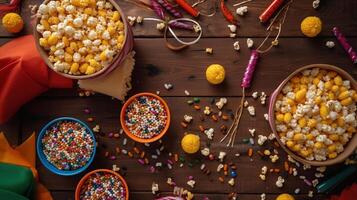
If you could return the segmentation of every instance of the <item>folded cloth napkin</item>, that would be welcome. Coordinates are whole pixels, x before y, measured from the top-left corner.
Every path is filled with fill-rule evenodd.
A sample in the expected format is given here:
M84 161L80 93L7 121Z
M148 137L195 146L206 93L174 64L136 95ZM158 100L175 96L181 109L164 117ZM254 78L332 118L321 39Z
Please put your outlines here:
M134 68L135 62L134 56L136 52L130 52L126 57L124 61L112 71L104 77L99 77L92 79L79 80L78 83L79 87L85 90L89 90L97 92L103 94L111 96L122 101L124 101L128 91L131 89L131 75Z
M332 200L355 200L357 196L357 185L356 183L351 186L343 190L341 194L339 195L341 196L333 196L329 199Z
M7 43L0 47L0 124L5 122L18 111L21 106L35 97L46 91L50 88L72 88L72 80L63 77L50 70L40 56L36 48L34 39L32 35L27 35L15 39Z
M51 194L42 184L38 182L38 175L37 171L35 167L36 156L35 147L35 132L24 142L16 148L12 148L5 137L3 133L0 133L0 162L26 167L32 171L33 177L36 181L34 189L34 199L39 200L52 200ZM7 183L6 181L0 185L0 189L8 191L6 195L12 196L17 194L21 196L24 195L24 191L27 191L19 188L14 188L9 186L7 187L2 187ZM30 186L32 184L25 184L25 181L21 183L21 180L17 181L13 180L12 183L20 183L22 184L17 186L20 187L26 185ZM0 191L0 198L3 193L5 191ZM16 200L21 198L7 198ZM4 181L3 178L0 177L0 179ZM24 180L28 179L25 176ZM18 180L21 177L17 177ZM23 174L26 176L26 173Z

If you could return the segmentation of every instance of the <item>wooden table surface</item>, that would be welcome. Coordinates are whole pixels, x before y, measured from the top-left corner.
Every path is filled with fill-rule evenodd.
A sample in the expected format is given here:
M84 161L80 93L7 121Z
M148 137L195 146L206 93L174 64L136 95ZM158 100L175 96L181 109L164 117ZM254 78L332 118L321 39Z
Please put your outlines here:
M131 151L134 145L150 154L154 154L161 144L153 144L150 148L140 144L134 144L130 139L127 145L123 146L124 134L118 139L109 138L107 133L120 131L119 114L122 105L120 101L114 100L107 96L97 94L89 97L79 97L77 89L67 90L51 90L29 102L7 123L0 126L0 130L5 132L10 142L14 145L21 143L34 131L38 132L45 123L58 116L70 116L85 120L89 117L94 117L96 121L88 124L92 127L99 123L102 133L97 135L99 144L96 158L88 171L98 168L112 168L113 163L119 166L130 188L130 199L136 200L153 199L151 192L151 182L158 182L162 194L169 193L174 189L165 182L171 176L177 185L188 189L196 195L196 199L202 199L206 196L210 199L227 199L228 193L237 192L239 200L260 199L260 193L266 193L268 200L274 199L279 193L286 192L293 194L296 187L301 189L300 195L295 195L296 199L324 199L327 195L323 194L308 198L307 193L314 189L306 185L300 178L289 175L283 170L279 173L268 173L266 181L261 181L258 177L263 166L282 169L286 154L279 149L279 161L273 164L268 160L264 160L255 152L251 160L246 153L250 146L256 151L274 147L270 142L265 146L243 144L242 139L250 137L248 128L255 128L257 134L269 135L271 131L263 115L267 112L267 106L262 105L251 97L252 92L257 91L271 94L281 81L296 69L307 64L322 63L336 65L349 72L353 77L357 78L357 69L331 33L332 27L337 26L344 32L352 46L357 47L357 0L323 0L317 10L312 8L312 0L295 0L291 6L279 42L279 47L273 49L267 54L262 56L255 74L252 88L248 92L248 102L256 107L256 117L252 117L245 111L239 129L235 147L229 150L218 142L222 136L218 128L223 124L229 125L231 121L225 122L214 122L208 118L203 123L198 119L202 111L196 111L185 102L197 96L201 99L201 107L208 105L217 111L216 107L210 103L212 98L227 97L229 102L224 109L224 114L235 108L242 95L240 84L243 73L249 59L250 51L246 46L246 38L252 38L257 45L265 35L265 27L258 20L259 15L271 0L255 0L247 4L249 11L245 17L239 17L241 25L238 29L238 39L229 38L228 24L219 11L213 18L202 17L198 20L203 29L203 38L196 44L180 52L173 52L165 47L162 37L162 33L156 30L156 24L148 22L134 27L135 41L136 63L132 81L133 87L129 95L145 91L154 93L159 90L161 95L169 104L172 115L172 122L168 133L162 140L165 149L158 160L165 162L168 158L168 152L177 153L187 159L184 167L180 168L177 162L171 171L164 167L154 174L150 173L147 166L140 165L136 159L120 154L116 160L110 160L104 156L105 152L114 153L116 146ZM231 161L237 165L236 185L232 188L227 184L228 176L223 184L218 181L218 177L223 175L216 172L218 161L208 161L200 155L190 156L184 155L180 147L180 141L185 132L192 132L200 134L204 146L208 144L206 136L198 131L200 123L205 127L214 127L216 131L213 142L210 142L211 150L217 155L220 150L228 153L227 162ZM52 174L37 162L41 182L52 192L54 199L62 200L73 199L75 186L83 174L72 177L63 177ZM303 37L300 31L300 20L309 15L319 16L323 22L323 30L319 37L312 39ZM225 66L227 75L225 82L218 86L212 86L205 79L205 68L211 63L218 63ZM126 14L133 16L141 15L145 17L154 16L152 11L141 8L122 0L116 0ZM40 4L42 0L23 0L21 13L26 23L25 29L20 35L31 34L29 5ZM184 129L180 124L185 114L193 115L194 122ZM0 40L2 44L18 36L9 34L0 28ZM299 174L314 180L315 169L305 170L298 168ZM210 176L204 175L196 161L203 162L212 172ZM283 188L276 188L275 183L279 175L285 176L286 181ZM196 186L193 190L186 184L188 175L194 175L196 182ZM329 50L324 43L330 39L336 42L335 48ZM237 39L241 45L241 50L237 52L233 50L233 43ZM213 55L209 55L204 52L205 47L211 47L214 51ZM165 82L173 84L173 89L168 91L164 87ZM327 174L333 174L339 166L328 168ZM82 111L88 107L92 113L88 115ZM238 1L227 1L230 8ZM189 90L191 97L186 96L183 90ZM183 37L192 37L192 34L182 33ZM194 164L192 168L187 166L188 161ZM240 153L241 157L235 158L235 153ZM348 183L357 179L354 175ZM151 164L155 164L156 160L150 159Z

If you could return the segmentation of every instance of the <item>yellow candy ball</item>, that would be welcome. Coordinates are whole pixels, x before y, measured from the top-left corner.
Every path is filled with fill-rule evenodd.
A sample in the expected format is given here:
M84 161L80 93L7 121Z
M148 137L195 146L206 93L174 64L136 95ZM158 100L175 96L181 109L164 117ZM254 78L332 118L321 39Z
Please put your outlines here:
M285 193L281 194L275 199L278 200L295 200L294 197L289 194Z
M310 17L306 17L301 23L301 30L304 35L308 37L315 37L321 32L322 28L322 23L320 19L320 18L313 16L308 16Z
M182 138L181 145L182 149L187 153L192 154L197 152L200 148L200 137L194 134L187 134Z
M2 18L2 22L3 26L8 32L13 33L17 33L21 31L23 29L24 23L20 15L16 13L8 13Z
M223 82L225 78L225 71L224 67L218 64L213 64L209 66L208 67L206 70L206 78L209 83L214 84L219 84Z

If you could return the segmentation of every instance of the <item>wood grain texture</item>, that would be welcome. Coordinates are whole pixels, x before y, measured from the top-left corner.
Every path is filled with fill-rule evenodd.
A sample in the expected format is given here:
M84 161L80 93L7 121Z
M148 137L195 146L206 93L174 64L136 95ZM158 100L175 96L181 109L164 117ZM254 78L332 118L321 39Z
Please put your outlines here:
M132 83L133 87L131 94L148 91L151 92L161 91L161 96L185 96L184 90L188 90L192 96L241 96L242 92L240 85L250 54L250 50L245 46L246 38L239 38L241 45L241 50L237 52L233 50L232 44L234 40L230 39L216 38L204 38L197 44L181 52L173 52L166 48L162 39L144 39L140 38L135 40L136 64L133 74ZM279 47L273 49L268 53L261 56L254 76L251 89L248 90L248 95L255 91L263 91L270 95L282 81L292 72L302 66L317 63L325 63L337 66L343 69L349 73L355 78L357 77L357 69L341 46L337 44L334 49L329 49L323 45L332 38L318 38L313 40L302 38L281 38ZM205 78L205 70L207 66L214 63L218 63L226 67L226 79L223 84L215 86L208 83ZM53 90L45 94L48 96L76 96L76 90ZM213 55L209 55L204 52L205 47L213 47L214 51ZM175 87L168 92L164 87L164 83L171 83ZM352 45L357 46L357 39L349 39ZM257 44L262 39L253 39ZM9 39L2 39L0 42L6 41Z
M196 164L191 168L186 165L181 168L175 163L173 171L166 168L161 169L159 173L149 173L148 166L142 166L134 159L124 155L120 155L113 162L104 156L107 151L111 154L115 154L115 148L126 149L131 152L134 146L146 151L148 155L155 153L155 149L161 145L156 142L151 149L129 140L127 145L123 147L124 134L118 139L107 138L107 134L111 132L118 132L120 128L118 116L121 104L117 101L112 100L108 97L84 98L65 98L59 99L43 97L39 98L25 106L23 110L25 116L32 116L23 120L22 132L27 133L34 131L39 131L42 126L55 117L64 116L70 116L85 120L90 116L95 118L97 122L88 124L93 127L98 123L102 128L102 134L98 134L97 140L99 144L97 153L94 163L87 171L99 168L111 168L115 164L125 170L121 171L128 183L130 191L151 191L151 185L153 181L160 183L160 190L169 192L173 189L166 184L166 179L171 176L178 185L187 188L186 182L189 175L193 175L197 181L196 186L192 191L202 193L227 193L235 191L241 193L261 193L265 192L274 193L288 192L293 193L296 188L300 188L302 193L307 193L310 189L299 177L287 176L286 172L268 174L267 181L260 181L259 176L261 167L265 165L269 168L278 168L283 169L283 162L287 155L279 149L280 160L274 164L267 160L262 159L256 152L251 160L247 155L247 149L261 150L274 147L269 143L265 146L261 147L257 145L251 146L243 143L242 140L249 137L248 128L255 128L257 134L268 135L270 131L268 125L263 116L266 111L266 107L261 105L258 101L248 98L249 102L256 107L257 117L251 117L245 110L238 134L236 145L232 150L217 142L223 137L218 128L223 124L229 125L231 122L214 122L208 118L202 123L199 119L200 112L196 111L185 103L186 97L165 97L171 109L172 117L172 123L167 134L163 139L165 149L158 161L150 158L151 166L159 161L165 163L168 158L168 152L177 153L184 156L188 162L195 163L195 160L201 160L213 173L208 177L199 169L201 164ZM200 134L203 148L210 143L211 151L218 155L219 151L226 151L230 153L225 162L233 161L237 166L238 175L235 187L230 187L227 183L223 184L218 182L218 177L224 174L215 172L219 161L210 161L198 154L194 156L184 155L180 148L180 140L186 131ZM37 166L42 182L51 190L73 190L82 175L71 177L62 177L53 174L43 167L41 163L37 161ZM205 135L199 131L198 126L200 124L207 128L212 127L216 130L213 142L209 142ZM182 128L180 124L184 114L190 114L195 118L188 128ZM229 98L227 107L223 109L224 113L228 112L238 104L240 98ZM276 188L275 183L278 175L285 177L286 183L283 189ZM301 175L307 176L310 180L314 179L314 170L304 171L300 168ZM211 98L201 98L201 106L210 105ZM84 114L83 109L88 107L93 111L91 115ZM241 157L235 158L234 153L240 153ZM339 166L330 169L339 169ZM216 113L217 108L212 107ZM139 182L136 177L141 177Z
M56 192L52 192L52 194L55 200L74 200L73 191L54 191ZM195 194L195 199L201 200L205 197L209 198L209 200L227 200L227 198L228 194ZM130 192L130 197L135 200L149 199L153 199L154 197L155 196L148 192ZM238 194L238 199L241 200L250 200L254 199L256 200L260 199L260 194ZM312 199L305 196L307 195L296 195L294 200L310 200ZM266 200L273 200L275 199L277 195L273 194L266 194ZM315 195L313 200L324 200L326 196L319 195ZM169 193L162 193L159 195L164 195Z
M320 8L316 10L312 8L312 0L300 0L293 3L289 11L287 18L287 22L284 27L282 34L282 36L293 37L301 37L300 28L300 23L303 18L310 15L319 16L324 22L321 36L332 36L331 30L333 26L339 26L347 36L357 36L357 23L355 19L357 18L357 2L349 0L329 1L322 1ZM238 30L238 35L244 37L260 37L265 36L265 26L259 22L258 17L261 13L271 1L269 0L255 0L255 1L248 3L249 11L245 17L238 17L240 23L240 27ZM202 16L198 19L204 31L204 37L228 37L229 35L228 25L218 8L217 13L214 17L206 17ZM123 0L115 0L122 8L125 14L128 15L135 16L140 15L144 17L155 17L154 13L150 10L136 6ZM156 23L146 22L142 25L137 25L134 29L134 35L138 37L161 37L163 34L156 30ZM19 34L26 34L31 33L32 26L30 22L31 13L30 12L29 5L39 5L43 0L26 0L22 5L21 10L21 14L26 22L24 31ZM18 35L10 34L0 28L0 35L3 36L13 37ZM231 6L237 2L234 1L228 1L227 6L233 11L236 9ZM181 36L192 36L192 34L183 32ZM193 2L192 0L188 2Z
M133 29L135 36L136 65L133 75L133 88L128 96L144 91L155 92L159 90L171 108L172 116L172 123L168 133L163 139L165 149L158 161L166 162L169 152L184 155L180 147L180 140L186 131L200 134L203 148L207 144L216 155L220 150L229 152L226 162L232 160L237 166L238 176L234 187L219 183L216 178L223 175L215 172L219 161L209 161L198 154L194 156L185 156L187 161L182 169L176 163L173 170L161 169L159 173L150 173L147 166L140 165L136 159L120 154L114 162L104 157L106 150L113 155L115 147L131 150L134 145L150 154L154 154L160 144L156 143L150 148L128 141L127 145L123 146L124 134L118 139L108 138L107 133L120 130L119 115L122 103L100 94L84 98L78 97L77 89L65 90L51 90L36 98L24 106L12 120L0 127L0 131L5 131L10 142L15 145L26 139L34 131L38 132L50 119L62 116L70 116L85 120L89 117L95 117L95 122L89 124L91 128L99 124L103 132L96 135L99 143L97 156L92 166L87 171L98 168L111 168L114 163L122 168L121 172L127 180L132 200L147 200L155 198L151 193L151 182L159 182L161 192L165 194L172 192L172 188L166 184L166 179L171 176L178 185L187 188L187 177L192 174L197 182L196 186L192 191L197 194L196 199L202 199L206 196L214 200L227 199L228 192L238 192L240 200L260 199L260 193L267 192L267 200L274 200L278 193L286 192L293 193L296 187L301 189L301 194L294 197L298 200L310 199L306 195L310 189L299 177L289 176L284 171L279 174L268 173L265 183L258 178L262 166L282 169L286 154L278 148L280 159L274 165L268 160L261 159L257 153L253 153L253 162L247 155L247 148L252 147L255 151L275 147L269 142L263 147L246 145L242 140L249 137L248 128L256 128L256 134L268 135L270 131L268 124L262 115L267 112L267 107L248 97L248 101L256 107L257 117L251 117L245 110L234 149L228 149L218 142L222 135L219 130L220 125L231 123L221 121L217 122L207 119L202 123L199 119L199 113L185 103L194 96L201 96L201 107L208 105L213 97L217 99L222 96L228 96L228 103L224 109L225 113L231 112L239 102L241 94L240 83L251 52L246 46L247 37L253 38L256 47L265 35L265 26L258 21L257 17L271 0L255 0L248 4L249 11L245 17L239 17L241 25L238 30L238 38L234 39L228 38L229 33L227 23L220 12L213 18L200 17L199 21L204 29L203 37L198 44L192 46L181 52L170 51L164 45L161 32L155 29L156 23L146 22L142 25L136 25ZM357 46L357 1L350 0L330 1L322 1L319 10L312 9L312 0L296 0L290 9L279 46L260 58L252 87L248 92L248 96L254 91L264 91L269 95L293 70L305 65L315 63L326 63L338 66L350 73L353 77L357 78L357 68L352 64L347 55L331 34L331 27L339 26L353 46ZM74 188L83 174L72 177L61 177L50 173L38 160L37 165L42 183L51 190L55 200L73 200ZM302 37L300 30L300 20L309 15L320 16L324 23L320 37L312 39ZM43 0L24 0L21 7L21 13L25 21L25 29L20 34L14 35L7 33L0 27L0 45L21 34L31 34L31 16L29 5L40 4ZM205 68L212 63L222 64L226 68L227 78L223 85L215 86L209 85L205 79ZM133 5L123 0L116 0L127 15L153 17L153 12ZM199 131L198 124L214 128L216 131L213 142L209 142L204 134ZM211 176L204 175L196 163L192 168L187 166L187 162L195 163L195 159L204 163L212 172ZM195 119L187 128L182 128L180 124L184 114L191 114ZM282 175L287 180L281 190L274 185L278 175ZM333 191L338 192L345 186L357 181L357 173ZM325 177L330 177L337 171L342 170L341 165L329 167ZM299 170L299 174L314 180L314 170ZM241 52L235 52L232 45L236 39L241 43ZM329 49L324 46L327 40L336 41L335 49ZM214 55L208 55L203 51L207 47L213 47ZM172 83L175 87L169 91L165 90L164 83ZM179 32L179 36L192 37L191 33ZM90 108L92 112L89 116L82 111L86 108ZM323 194L312 199L326 199L327 195ZM189 91L192 97L186 97L184 93L185 88ZM237 1L227 1L230 8ZM234 153L240 153L241 157L235 158ZM156 160L150 159L151 164L155 164Z

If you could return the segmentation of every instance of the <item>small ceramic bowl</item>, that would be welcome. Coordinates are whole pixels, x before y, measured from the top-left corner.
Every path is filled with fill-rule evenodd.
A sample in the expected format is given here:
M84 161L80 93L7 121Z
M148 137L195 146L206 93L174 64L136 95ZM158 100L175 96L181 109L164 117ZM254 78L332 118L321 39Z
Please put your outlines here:
M152 93L149 93L145 92L143 93L139 93L131 97L126 101L121 110L120 117L120 122L123 129L127 136L134 140L135 141L141 143L150 143L159 140L167 131L170 125L170 111L168 106L166 102L160 97L159 96ZM130 132L130 131L125 124L126 108L131 104L133 100L141 96L149 96L157 99L161 102L165 109L167 114L167 118L165 126L162 132L159 134L151 138L141 138L136 136Z
M93 161L95 156L96 150L96 142L95 137L91 129L83 122L77 119L69 117L62 117L53 120L46 124L41 130L38 136L37 141L36 148L38 157L41 162L47 169L56 174L64 176L70 176L78 174L82 172L88 168ZM93 143L93 151L91 156L87 163L83 166L75 170L61 170L56 167L48 161L43 151L42 144L42 138L43 138L45 134L47 129L51 127L55 124L62 121L70 121L79 123L81 126L85 127L86 130L88 134L92 137Z
M285 85L293 77L298 74L307 69L316 68L331 70L337 72L342 78L350 81L351 87L357 90L357 84L356 80L352 77L345 71L335 66L330 65L326 64L313 64L302 67L295 71L286 78L271 95L269 109L269 123L272 130L276 137L278 142L283 149L291 156L296 160L304 164L308 164L314 166L326 166L336 164L342 162L354 152L357 147L357 133L350 139L349 143L344 146L344 151L338 154L337 158L332 159L328 159L324 161L317 161L315 160L311 161L304 158L298 155L293 152L282 143L279 138L280 138L276 130L275 119L274 109L277 97Z
M100 173L100 172L104 173L108 173L113 175L119 178L123 185L125 189L126 195L126 200L129 200L129 190L127 184L125 180L122 176L115 172L111 170L105 169L99 169L92 171L88 173L84 176L82 178L77 185L75 192L75 200L80 200L80 197L81 189L86 180L93 174L96 173Z

